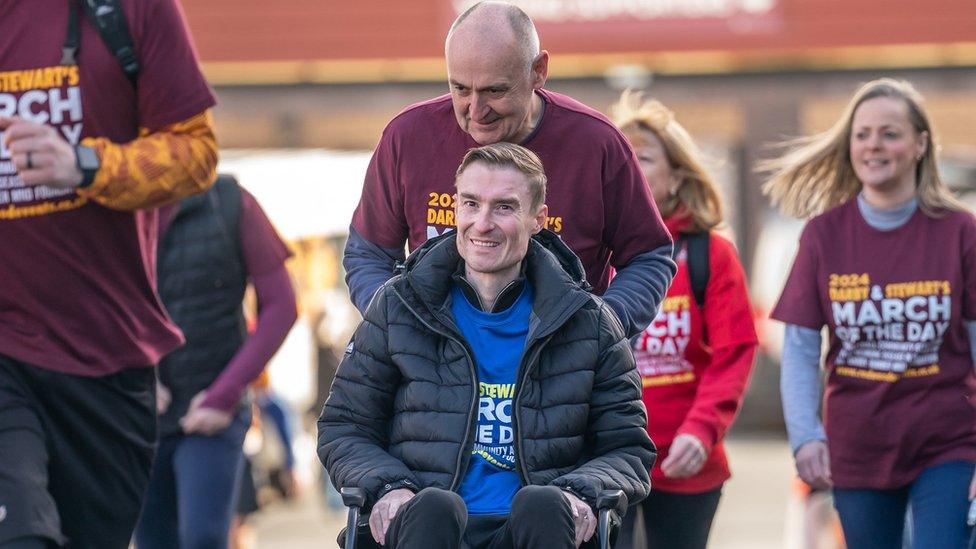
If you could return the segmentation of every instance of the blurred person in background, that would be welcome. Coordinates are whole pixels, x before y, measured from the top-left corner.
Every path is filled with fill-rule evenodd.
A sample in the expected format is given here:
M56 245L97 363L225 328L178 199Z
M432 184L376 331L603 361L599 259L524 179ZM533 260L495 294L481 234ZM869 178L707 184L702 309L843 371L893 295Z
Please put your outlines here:
M180 7L175 0L134 0L77 2L0 0L0 287L0 548L28 549L67 545L77 548L127 548L145 493L156 437L153 365L183 342L178 329L169 319L156 296L157 206L206 190L213 182L218 153L210 112L216 101L199 68ZM86 13L98 5L98 20L114 31L126 27L131 48L109 49ZM128 52L123 65L114 53Z
M306 415L317 419L329 395L340 360L344 353L345 346L362 317L350 301L347 292L331 291L325 294L323 311L313 324L316 347L316 396ZM318 481L319 491L324 508L329 512L342 511L345 507L339 493L332 484L327 472L323 466Z
M291 254L252 195L240 187L232 177L220 176L211 190L160 210L160 245L158 251L159 292L164 306L186 337L186 345L163 358L159 366L157 392L159 419L159 442L146 500L135 534L138 549L226 547L242 460L244 436L251 422L250 404L244 395L249 383L257 377L280 345L297 317L295 295L285 261ZM242 304L248 283L254 286L257 304L257 317L254 332L248 336Z
M976 417L971 396L976 386L976 220L952 195L939 176L934 135L919 94L908 82L881 78L859 88L836 125L822 134L787 143L788 152L759 166L773 174L764 189L785 213L809 220L802 234L793 267L772 317L786 323L781 382L784 411L798 473L805 482L818 489L831 488L848 546L856 549L901 547L907 506L911 508L915 548L963 548L970 530L966 525L967 501L974 496L973 472L976 461ZM823 424L819 418L821 330L826 325L829 333Z
M297 419L295 414L288 405L269 383L262 383L253 385L254 391L255 403L260 411L263 425L270 425L273 429L274 437L280 447L280 460L267 470L269 487L276 491L280 497L287 500L296 497L298 489L298 483L296 473L296 460L294 450L295 430ZM264 436L265 442L270 437Z
M412 250L455 225L453 193L454 172L465 152L477 146L501 142L519 143L537 154L546 165L551 185L546 226L561 236L583 262L589 284L614 310L629 335L634 335L650 323L674 273L670 239L644 183L641 170L626 140L603 115L569 97L543 89L548 76L549 52L540 49L535 25L519 7L501 2L480 2L461 14L452 24L445 46L450 93L407 108L388 124L370 162L360 203L354 214L343 260L352 299L360 311L365 311L374 294L404 260L404 242ZM618 271L610 284L611 266Z
M648 414L648 432L658 448L659 458L651 472L652 491L641 507L647 545L653 548L704 549L725 481L731 476L722 441L739 408L753 365L757 342L744 272L732 243L713 231L723 220L717 186L704 166L692 138L674 118L673 113L658 101L643 101L641 95L627 91L612 108L612 118L633 145L652 196L675 243L674 254L678 270L656 319L632 342ZM635 547L637 508L627 514L617 547Z
M264 369L250 386L255 397L251 407L251 423L243 441L243 458L228 545L229 549L249 549L257 546L257 534L251 518L266 505L268 498L261 493L266 489L277 491L285 500L296 497L299 488L295 466L293 431L289 421L288 405L273 393L268 369ZM271 412L264 410L267 402L274 402Z

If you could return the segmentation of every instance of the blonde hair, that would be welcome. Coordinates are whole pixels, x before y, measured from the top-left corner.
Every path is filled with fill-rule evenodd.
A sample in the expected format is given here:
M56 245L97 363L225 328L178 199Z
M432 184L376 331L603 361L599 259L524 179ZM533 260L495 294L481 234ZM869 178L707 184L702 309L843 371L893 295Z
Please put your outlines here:
M785 214L800 218L812 217L853 198L861 191L862 184L856 176L850 159L850 143L854 114L861 104L872 99L883 97L900 100L906 105L909 121L918 135L925 135L926 145L923 156L916 164L916 194L920 207L927 215L938 216L944 210L965 210L964 206L954 197L939 175L932 127L922 106L923 98L908 81L883 78L862 85L847 105L840 119L828 130L819 134L792 140L779 144L787 152L778 158L761 161L757 165L757 171L772 174L762 190Z
M611 117L621 131L640 129L651 132L662 144L667 160L678 182L677 191L658 206L662 215L668 216L680 206L685 208L690 218L692 232L705 232L719 225L723 219L722 207L715 182L703 165L700 151L686 130L676 121L672 112L657 100L644 101L642 93L626 90L611 108Z
M509 167L518 171L526 176L531 203L531 210L535 210L543 204L546 196L546 186L547 180L542 163L536 154L530 150L519 145L505 142L497 143L470 149L463 158L455 174L455 182L471 164L480 163L493 167Z

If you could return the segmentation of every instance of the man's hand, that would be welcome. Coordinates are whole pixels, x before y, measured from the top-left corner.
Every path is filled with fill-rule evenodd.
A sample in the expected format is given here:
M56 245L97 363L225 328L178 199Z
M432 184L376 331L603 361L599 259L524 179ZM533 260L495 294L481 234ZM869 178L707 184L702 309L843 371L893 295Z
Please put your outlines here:
M75 150L53 127L23 120L18 117L0 117L0 129L4 134L5 145L11 154L21 180L27 186L45 185L53 188L70 189L79 185L83 180L83 175L77 166Z
M580 547L583 543L591 538L595 531L597 526L597 520L592 509L575 495L566 491L562 491L563 496L566 498L570 506L575 526L575 543L576 547Z
M156 385L156 404L157 414L161 415L165 413L172 401L172 397L171 393L167 387L157 380Z
M230 413L210 408L202 407L202 403L206 396L206 391L201 391L192 399L188 410L186 414L179 422L185 434L200 434L210 436L215 434L227 428L232 421L233 417Z
M796 452L795 459L797 471L802 480L814 488L823 490L830 489L832 485L828 448L826 442L821 440L813 440L803 444Z
M370 513L369 520L370 531L375 541L381 545L385 545L385 536L396 514L402 506L415 496L413 492L407 489L397 489L389 492L379 499L373 507Z
M662 472L669 478L686 478L696 475L702 468L708 456L703 443L694 435L683 433L676 436L670 447L668 456L661 464Z

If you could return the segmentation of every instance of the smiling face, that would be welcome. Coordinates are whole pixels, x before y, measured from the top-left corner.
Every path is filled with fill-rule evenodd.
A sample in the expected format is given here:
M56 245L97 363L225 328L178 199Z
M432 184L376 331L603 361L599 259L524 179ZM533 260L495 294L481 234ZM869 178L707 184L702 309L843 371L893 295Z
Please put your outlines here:
M509 40L500 40L496 43L479 43L464 35L453 38L447 50L448 75L454 111L459 126L481 146L501 142L520 143L531 134L541 107L541 100L533 93L545 83L549 55L542 51L528 67L524 52Z
M457 249L465 262L467 278L476 278L494 285L503 285L516 278L520 264L527 252L529 238L541 230L547 215L547 207L542 203L533 209L527 176L513 167L497 167L475 162L466 168L457 180L456 218L457 222Z
M660 139L652 132L646 129L631 126L626 129L625 134L635 151L648 186L659 209L677 185L676 176Z
M897 198L897 202L909 199L915 192L917 163L927 149L928 132L917 132L909 119L908 108L903 100L887 97L877 97L865 101L858 106L853 116L850 141L850 154L852 167L858 179L863 185L866 198L884 196Z

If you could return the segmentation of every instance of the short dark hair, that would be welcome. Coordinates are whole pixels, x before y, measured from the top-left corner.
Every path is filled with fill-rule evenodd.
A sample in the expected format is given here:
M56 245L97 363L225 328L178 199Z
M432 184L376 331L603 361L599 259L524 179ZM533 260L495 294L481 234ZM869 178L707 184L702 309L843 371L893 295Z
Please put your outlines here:
M471 149L465 154L455 174L456 180L471 164L480 163L493 167L510 167L525 175L527 179L532 211L536 209L543 204L546 196L546 186L547 180L542 162L535 153L528 149L519 145L505 142L501 142Z

